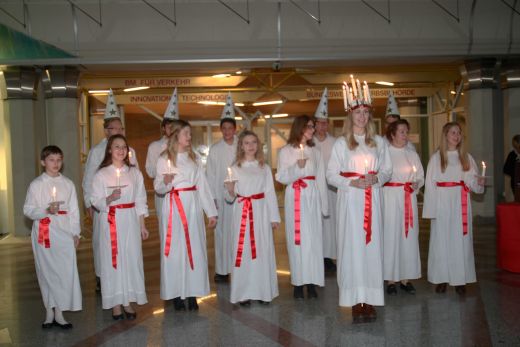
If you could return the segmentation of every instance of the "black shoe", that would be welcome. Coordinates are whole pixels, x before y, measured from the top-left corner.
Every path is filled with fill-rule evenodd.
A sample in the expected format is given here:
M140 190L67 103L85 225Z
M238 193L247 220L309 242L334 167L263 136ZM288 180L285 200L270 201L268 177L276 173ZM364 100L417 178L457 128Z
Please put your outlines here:
M184 300L179 297L177 297L173 299L174 309L177 311L186 310L186 309L185 305Z
M387 294L392 296L397 295L397 289L395 284L389 284L387 287Z
M54 326L54 322L50 322L52 323L42 323L42 329L50 329Z
M101 288L100 277L96 277L96 289L95 287L96 292L101 292Z
M257 300L258 303L262 305L266 306L270 304L270 302L261 300Z
M55 326L60 327L60 328L66 330L74 328L72 327L74 326L70 323L61 324L57 322L54 319L53 323Z
M239 302L240 306L249 307L251 304L251 300L247 300Z
M294 290L293 295L295 299L303 299L304 297L303 286L294 286Z
M135 312L131 313L131 312L124 311L124 313L126 317L127 320L135 320L137 315L137 313Z
M324 258L324 263L325 271L328 272L336 272L337 268L332 259L328 258Z
M317 291L316 293L315 285L313 284L306 284L307 288L308 298L317 298L318 296Z
M435 289L436 293L445 293L446 291L447 283L439 283L441 284L437 284Z
M416 289L414 287L411 282L408 282L405 284L400 283L400 289L405 291L409 294L415 295L414 294L416 293Z
M199 308L196 298L197 297L189 297L187 298L188 302L188 309L189 311L198 310Z
M215 274L214 279L215 282L218 283L228 282L229 276L230 275L227 275Z
M466 287L465 285L455 286L456 293L460 295L464 295L466 292Z

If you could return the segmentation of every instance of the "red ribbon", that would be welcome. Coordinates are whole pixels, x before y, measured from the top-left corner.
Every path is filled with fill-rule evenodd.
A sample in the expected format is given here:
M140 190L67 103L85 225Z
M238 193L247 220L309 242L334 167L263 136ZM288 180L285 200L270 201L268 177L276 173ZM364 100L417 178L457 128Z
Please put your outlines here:
M370 186L365 189L364 213L364 228L366 236L366 244L370 243L371 239L372 229L371 231L372 219L372 187ZM366 175L353 172L340 172L340 175L346 178L350 178L355 177L365 178ZM378 173L374 171L368 171L368 174L372 174L374 175Z
M189 260L190 266L193 271L194 267L189 233L188 223L187 219L182 202L179 195L179 192L192 191L196 191L198 187L194 186L189 187L173 189L170 192L170 209L168 221L167 235L166 238L164 254L167 258L169 255L171 244L172 227L173 207L173 201L175 198L175 203L180 216L184 231L185 235L185 239Z
M116 209L126 209L135 207L135 203L128 203L124 204L121 204L109 206L108 221L110 228L111 247L112 253L112 264L115 270L117 268L117 257L118 253L117 236L116 212Z
M459 182L437 182L437 187L454 187L461 186L461 197L462 213L463 235L466 235L468 232L468 194L470 190L462 180Z
M39 220L38 241L38 243L46 248L50 248L50 241L49 226L52 220L48 217ZM59 215L63 215L67 214L67 211L58 211L57 214Z
M405 231L405 235L407 239L408 235L409 227L413 227L413 209L411 201L411 195L414 191L412 187L412 183L410 182L402 183L392 182L388 182L383 186L388 187L403 187L405 192L404 207Z
M301 198L300 200L301 189L308 187L304 180L316 180L315 176L306 176L301 178L300 178L293 182L292 186L294 190L294 200L295 204L294 204L295 238L295 244L300 246L301 240L300 234L301 224Z
M252 259L256 259L256 247L254 231L254 220L252 204L252 199L263 199L265 196L264 192L246 197L238 195L239 199L239 203L243 203L241 223L238 246L236 259L235 263L235 267L240 267L242 258L247 220L249 217L250 231L250 243L251 249Z

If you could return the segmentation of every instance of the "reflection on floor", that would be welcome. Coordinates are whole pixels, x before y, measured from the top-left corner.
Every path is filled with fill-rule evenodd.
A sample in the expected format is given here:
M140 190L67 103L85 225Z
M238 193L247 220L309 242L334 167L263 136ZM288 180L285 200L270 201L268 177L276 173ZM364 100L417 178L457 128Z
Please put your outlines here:
M386 297L386 306L378 308L377 323L352 324L350 308L338 308L338 292L335 275L327 276L325 288L319 288L319 299L296 301L292 299L292 290L288 274L288 262L283 227L275 233L276 253L279 272L280 296L267 306L253 304L246 308L229 303L229 283L212 284L212 295L201 300L199 312L175 312L171 303L159 300L159 244L156 219L153 215L146 221L152 236L143 246L149 304L138 308L138 318L134 321L113 322L110 310L102 311L100 298L95 291L90 240L84 239L78 250L78 263L83 293L83 312L66 314L75 327L70 331L61 331L56 328L44 332L40 326L45 317L35 273L32 252L28 238L22 239L8 238L0 242L0 345L31 346L91 346L95 345L116 346L267 346L271 345L294 346L415 346L419 345L456 346L520 345L520 276L495 269L495 230L493 226L483 226L475 228L475 247L479 283L469 286L465 297L459 297L451 287L446 294L435 294L433 286L423 279L414 282L418 293L414 296L399 291L397 296ZM424 274L426 269L428 234L428 223L422 222L420 239ZM213 275L214 252L212 231L208 231L208 253L211 280Z

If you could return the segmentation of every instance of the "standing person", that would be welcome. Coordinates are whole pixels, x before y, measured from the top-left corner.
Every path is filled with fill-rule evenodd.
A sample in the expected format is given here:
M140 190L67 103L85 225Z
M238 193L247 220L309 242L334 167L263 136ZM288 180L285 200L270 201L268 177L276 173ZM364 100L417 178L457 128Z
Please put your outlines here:
M232 303L240 302L241 305L249 305L251 300L257 300L263 304L267 304L278 296L278 287L274 244L272 230L278 228L280 221L277 199L274 186L271 168L265 164L261 143L258 137L254 132L246 130L239 135L236 161L232 168L231 177L227 178L226 187L230 198L235 200L232 220L234 264L231 275L231 293L230 298Z
M30 183L23 209L24 215L34 221L31 236L36 272L46 312L46 319L42 325L42 329L48 329L55 325L68 330L74 326L63 318L62 311L78 311L82 309L82 296L77 268L76 253L81 230L77 197L75 187L72 181L61 174L63 159L63 152L59 147L51 145L44 148L41 152L40 161L45 171Z
M503 168L503 172L505 176L506 182L506 189L505 187L506 195L506 201L514 201L515 191L515 177L520 174L519 169L520 171L520 134L516 134L512 139L512 145L513 149L508 155ZM517 189L520 189L518 186Z
M392 91L390 91L388 96L386 112L385 119L385 133L389 126L394 122L401 119L400 113L396 99ZM416 151L415 146L407 139L406 147L411 150ZM387 145L391 144L385 135L384 139Z
M416 290L410 280L421 278L421 266L419 250L419 222L417 204L417 192L424 184L424 171L418 154L406 146L409 127L408 121L400 119L389 125L386 137L390 144L389 151L392 167L392 175L390 181L386 183L383 189L383 200L385 207L383 211L384 239L384 279L388 281L387 294L392 295L397 295L396 282L400 282L400 288L410 294L415 294Z
M131 320L135 319L137 314L131 305L132 301L140 305L147 303L144 278L142 248L142 240L146 240L149 234L145 226L144 220L148 215L147 200L142 173L130 163L126 138L122 135L113 135L108 139L105 155L93 180L91 200L92 205L99 211L99 249L102 305L103 309L112 309L113 320L123 319L125 314L127 319Z
M333 260L337 258L336 225L336 212L335 210L337 198L337 189L331 185L327 185L327 191L329 211L329 217L323 217L322 223L323 225L323 251L325 271L336 272L336 266ZM320 102L314 116L316 121L316 129L313 140L317 148L320 152L324 162L324 167L327 168L333 145L337 139L328 133L328 92L326 87L322 95Z
M317 298L316 285L324 286L323 246L322 233L322 215L328 216L328 208L327 191L323 160L320 153L314 146L313 137L315 126L314 119L306 114L295 118L291 127L289 138L287 145L281 148L278 157L278 169L275 177L277 181L285 185L285 220L286 238L291 275L291 283L294 287L294 299L304 299L304 285L306 285L308 298Z
M155 179L156 175L156 169L157 161L160 156L167 148L168 140L173 131L173 124L174 120L179 119L178 105L177 88L175 88L161 123L161 128L162 138L151 143L148 148L145 167L147 175L152 179ZM162 209L162 204L165 197L156 193L154 195L155 209L159 224L159 230L161 230L160 224L161 220L159 216Z
M222 112L220 124L220 129L222 133L222 139L211 147L207 160L206 173L207 179L213 195L219 212L219 216L214 236L215 244L215 271L214 282L225 282L227 281L233 265L232 242L232 220L233 206L225 198L225 189L223 183L227 174L227 170L232 164L235 159L237 146L236 126L234 106L230 92L227 97L226 104Z
M338 245L338 270L339 306L353 306L352 313L354 322L373 321L378 317L373 305L384 306L384 296L382 246L382 204L381 187L391 178L392 166L387 146L382 138L376 134L375 127L371 112L371 100L367 84L361 90L359 80L350 87L344 83L344 102L347 113L343 130L344 135L338 138L333 148L327 171L328 182L338 188L337 215Z
M107 145L107 141L110 136L117 135L124 135L124 129L121 121L119 112L112 90L110 90L107 100L104 116L104 123L103 123L105 138L94 147L90 149L85 166L85 170L82 184L84 200L84 204L87 209L88 214L92 221L92 246L94 263L94 267L96 278L96 290L100 292L100 271L99 244L99 213L94 206L91 205L92 187L93 178L99 167L104 157ZM137 159L134 150L130 148L130 163L138 167Z
M209 295L208 263L207 258L206 235L203 212L208 216L209 222L208 227L213 228L217 221L217 212L212 195L201 165L197 161L191 146L191 128L189 123L181 120L174 120L173 125L173 131L168 143L168 147L158 160L156 170L157 174L154 181L154 189L159 194L166 195L160 214L162 231L160 232L161 240L161 278L160 297L164 300L174 299L174 306L176 310L185 310L184 298L188 298L188 310L198 310L196 298Z
M465 149L461 127L457 122L450 122L443 126L439 149L432 156L428 164L425 185L425 191L423 211L423 218L432 219L431 226L428 261L428 281L436 285L436 293L444 293L448 283L456 288L456 292L460 295L465 294L465 284L476 282L473 245L471 202L469 192L484 193L485 178L478 176L477 166L473 158Z

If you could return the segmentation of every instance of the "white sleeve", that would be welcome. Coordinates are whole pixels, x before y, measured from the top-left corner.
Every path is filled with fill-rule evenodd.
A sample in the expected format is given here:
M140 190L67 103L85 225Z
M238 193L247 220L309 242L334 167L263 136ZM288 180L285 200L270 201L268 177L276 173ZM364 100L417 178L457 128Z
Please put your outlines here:
M107 197L105 189L105 183L104 183L102 174L99 170L94 176L92 186L91 204L99 210L105 212L109 212L109 208L106 203L106 199Z
M317 185L320 197L321 203L321 211L324 216L329 216L328 196L328 192L327 181L325 175L325 166L324 159L321 154L317 149L315 152L317 155L318 162L317 163L317 173L316 177L317 181Z
M217 175L216 171L218 166L216 162L215 162L217 158L215 158L215 147L211 147L207 158L206 169L206 175L208 184L212 194L216 199L217 197L216 190L215 188L217 183L216 181Z
M436 176L436 171L440 169L440 163L435 153L430 159L428 164L425 182L425 189L423 209L423 218L427 218L431 219L436 218L437 206L437 197L438 189L435 178Z
M156 175L156 168L157 158L154 152L153 143L149 145L147 152L146 160L145 165L145 169L147 174L150 178L154 179Z
M69 208L67 212L68 217L70 221L70 231L73 236L79 236L81 232L80 216L76 191L74 184L70 182L71 189L71 193L68 199L69 200L67 203Z
M281 222L276 194L274 184L271 168L267 165L265 165L266 183L266 188L265 192L269 218L270 222Z
M424 185L425 184L424 169L421 162L417 152L413 152L409 151L412 153L414 164L417 170L415 175L416 181L418 184L418 189L421 189Z
M484 188L486 187L478 185L478 181L477 177L479 173L478 172L478 168L476 163L473 157L469 154L468 155L469 162L470 166L470 169L466 172L464 172L464 180L465 184L469 187L471 191L475 193L480 194L484 193Z
M167 164L167 160L162 157L162 156L157 160L156 167L156 175L154 181L154 190L155 190L157 194L162 195L167 193L172 189L173 185L173 181L166 185L164 182L163 177L164 179L163 174L168 172Z
M218 215L214 200L214 197L209 187L208 182L201 166L199 166L197 172L197 188L199 195L202 207L206 214L208 218L212 217L216 217Z
M377 186L381 187L387 182L391 179L392 173L393 172L391 158L389 152L388 146L385 142L381 141L381 143L378 147L379 166L377 175L378 181L376 185Z
M23 212L25 216L32 220L36 221L47 217L47 211L46 213L47 206L42 206L42 202L38 201L39 191L38 185L34 180L29 186L25 201L23 208Z
M287 152L288 148L284 146L279 152L278 159L277 172L275 176L276 180L281 183L287 185L292 183L301 177L303 177L305 172L305 168L300 168L296 162L291 165L290 162L290 158Z
M332 149L331 154L326 172L327 181L331 185L341 190L345 191L349 189L351 178L346 178L340 175L343 156L342 152L346 151L341 142L337 140L334 145Z
M146 189L145 189L143 176L141 172L135 168L130 169L137 171L135 175L136 179L134 183L135 185L135 202L137 215L140 216L148 217L149 215L147 203Z

